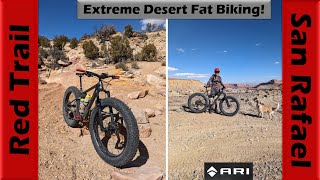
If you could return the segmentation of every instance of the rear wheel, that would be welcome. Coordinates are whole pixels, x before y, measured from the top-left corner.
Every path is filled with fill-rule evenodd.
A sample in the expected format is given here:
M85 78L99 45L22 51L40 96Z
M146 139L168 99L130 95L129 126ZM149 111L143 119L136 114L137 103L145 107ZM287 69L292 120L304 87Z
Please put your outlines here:
M65 92L63 100L63 114L65 122L69 125L68 126L75 128L79 127L79 122L81 119L79 111L80 105L80 100L79 100L81 92L80 93L79 89L73 86L70 86Z
M117 99L113 98L107 98L101 101L101 110L99 116L99 108L95 107L91 115L89 128L93 144L96 151L101 158L109 164L118 167L122 167L131 161L134 157L137 151L138 146L139 142L139 133L137 123L135 118L128 106L121 101Z
M219 107L220 105L220 109L223 114L227 116L234 116L238 112L240 108L240 104L237 99L231 96L225 96L220 102Z
M188 100L188 106L191 111L191 112L196 113L200 113L205 112L209 104L209 101L206 95L201 93L195 93L191 95Z

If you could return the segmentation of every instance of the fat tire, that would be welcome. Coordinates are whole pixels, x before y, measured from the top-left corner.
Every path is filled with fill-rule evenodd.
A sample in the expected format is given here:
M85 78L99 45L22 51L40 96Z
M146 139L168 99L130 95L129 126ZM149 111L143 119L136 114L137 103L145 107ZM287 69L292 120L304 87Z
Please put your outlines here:
M205 94L201 93L195 93L191 95L190 95L188 99L188 106L191 112L196 113L202 113L206 111L208 107L209 103L209 99L208 98ZM204 98L205 102L205 107L203 109L199 110L194 109L194 107L192 105L192 98L196 97L194 96L200 96Z
M74 120L70 119L68 114L66 113L65 109L67 105L66 103L66 99L68 95L68 94L73 93L77 99L79 98L81 94L80 90L76 87L74 86L70 86L72 87L67 88L64 94L63 101L63 106L62 108L63 112L64 120L67 124L69 126L73 128L78 128L79 126L79 121ZM80 105L80 101L78 100L76 101L77 111L79 112Z
M237 114L240 108L240 104L239 102L235 97L231 96L226 96L220 101L219 106L221 111L224 115L229 116L233 116ZM224 110L222 105L223 103L226 99L230 99L234 100L237 104L237 108L234 112L230 113L229 113Z
M138 148L139 142L139 132L136 120L132 112L126 104L119 100L115 98L108 98L101 100L101 104L102 108L108 107L112 107L116 109L120 112L126 125L127 133L127 143L125 148L122 153L117 156L110 156L102 151L99 146L97 140L96 141L97 134L95 134L94 129L95 121L97 120L96 116L98 112L98 107L94 108L91 114L89 128L90 133L92 141L93 144L95 149L98 154L104 161L113 166L118 167L122 167L129 163L133 159L136 154ZM98 136L99 140L101 139Z

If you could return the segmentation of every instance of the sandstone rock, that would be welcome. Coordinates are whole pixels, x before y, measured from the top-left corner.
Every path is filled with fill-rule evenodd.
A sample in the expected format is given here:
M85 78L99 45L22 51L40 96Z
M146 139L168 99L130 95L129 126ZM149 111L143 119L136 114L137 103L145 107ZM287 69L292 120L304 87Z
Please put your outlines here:
M112 180L160 180L163 178L164 174L162 170L158 167L140 167L136 172L132 173L126 173L116 172L112 172L111 175Z
M133 92L128 94L128 97L131 99L138 99L140 94L140 91L136 91L138 92Z
M149 108L148 108L144 109L144 110L148 118L156 116L155 115L155 111Z
M145 123L147 124L138 124L139 132L139 137L142 138L146 138L150 136L152 132L151 126L150 123Z
M39 79L39 83L42 84L47 84L47 82L45 80L41 79Z
M166 81L160 77L159 77L155 75L150 74L148 75L147 76L147 81L149 84L154 85L164 86L166 85Z
M135 117L138 124L144 124L149 123L149 120L147 116L145 111L141 109L137 108L133 108L131 109Z
M128 95L129 98L134 99L142 98L146 96L148 94L149 90L147 89L139 91L136 92L133 92L129 94Z
M142 98L146 96L149 92L149 90L147 89L143 89L145 90L141 90L139 94L139 98Z

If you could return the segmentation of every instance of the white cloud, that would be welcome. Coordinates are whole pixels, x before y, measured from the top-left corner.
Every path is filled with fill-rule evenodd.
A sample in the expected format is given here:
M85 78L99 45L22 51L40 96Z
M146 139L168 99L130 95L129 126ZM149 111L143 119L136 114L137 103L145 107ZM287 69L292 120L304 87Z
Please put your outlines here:
M261 43L256 43L255 45L257 46L261 46L263 44Z
M190 49L193 51L194 51L198 50L195 48Z
M181 53L184 53L186 51L182 48L177 48L176 50Z
M140 21L140 22L142 26L141 28L142 30L146 30L147 24L150 24L148 23L156 25L157 27L161 26L166 27L166 20L160 19L144 19Z
M190 73L175 73L174 76L182 77L191 78L205 78L210 77L210 74L204 74Z
M179 69L172 67L168 67L168 71L175 71L179 70Z
M279 64L281 62L277 61L275 62L273 63L275 64Z
M228 53L228 50L218 50L220 51L216 51L216 53Z

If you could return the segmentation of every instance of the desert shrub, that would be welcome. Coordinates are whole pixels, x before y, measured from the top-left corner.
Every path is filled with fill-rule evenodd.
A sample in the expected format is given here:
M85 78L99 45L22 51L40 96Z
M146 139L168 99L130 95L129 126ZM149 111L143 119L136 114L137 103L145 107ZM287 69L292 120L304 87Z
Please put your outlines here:
M89 41L84 43L82 47L83 47L85 56L86 57L90 59L95 59L99 57L99 48L94 44L92 40Z
M60 36L56 36L53 40L54 44L54 47L59 48L61 50L62 50L67 42L69 42L69 38L67 36L63 35L58 35Z
M126 61L132 58L132 50L129 44L129 42L127 38L126 37L116 36L111 40L111 45L110 52L111 60L115 63Z
M157 59L157 50L154 44L149 44L145 45L142 49L141 53L142 53L141 57L142 59L140 60L147 61L156 61Z
M38 45L42 47L50 47L50 40L47 38L43 36L39 36L38 39Z
M119 64L118 62L115 66L116 69L121 69L125 71L128 71L129 69L127 65L125 63L121 62Z
M131 68L136 69L140 69L140 68L137 63L138 62L132 62L131 64Z
M72 38L70 41L70 48L73 49L77 47L79 43L80 42L76 39L78 38Z
M90 38L91 36L87 34L84 34L80 39L80 41L82 41Z
M51 48L49 51L49 54L53 59L58 61L59 60L66 60L67 58L64 52L65 51L63 51L56 47L53 47L55 48Z
M41 59L46 58L50 55L49 54L45 49L41 48L40 47L38 51L40 52L38 52L39 58L43 58Z
M146 30L144 31L148 32L152 32L156 30L157 26L157 25L149 23L146 25Z
M131 25L126 25L124 29L124 35L129 38L132 37L133 33L133 29Z
M148 32L154 32L162 30L165 30L165 26L164 25L160 25L148 23L146 26L146 27L145 31Z
M109 37L114 34L116 33L116 31L115 27L111 25L112 26L106 25L102 25L97 31L96 29L95 35L97 39L98 39L100 43L104 43L105 41L109 40Z
M160 64L163 66L166 66L166 61L164 61Z

